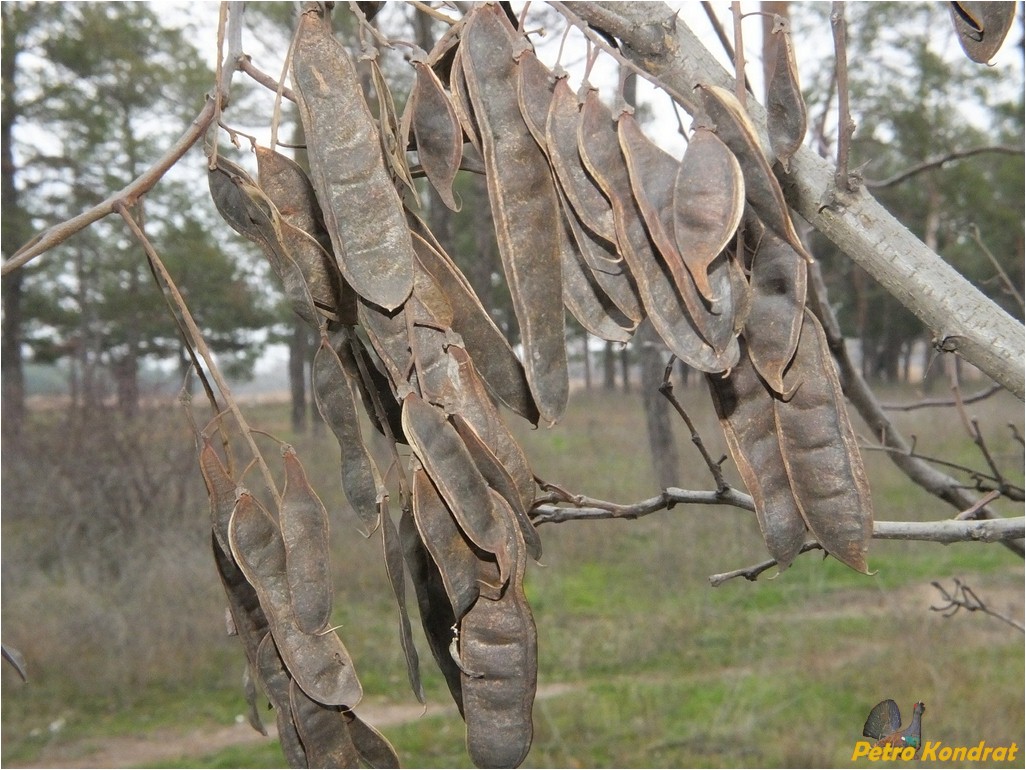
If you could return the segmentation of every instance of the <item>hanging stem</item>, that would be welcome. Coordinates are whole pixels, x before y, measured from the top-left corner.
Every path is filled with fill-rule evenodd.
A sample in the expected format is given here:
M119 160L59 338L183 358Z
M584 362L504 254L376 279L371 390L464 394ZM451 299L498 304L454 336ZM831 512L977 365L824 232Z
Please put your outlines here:
M838 136L837 163L835 175L835 185L838 190L846 193L853 192L855 188L849 173L849 160L851 140L856 126L851 117L849 105L849 94L846 49L846 24L844 2L840 0L834 0L830 18L834 41L836 64L836 77L838 100Z

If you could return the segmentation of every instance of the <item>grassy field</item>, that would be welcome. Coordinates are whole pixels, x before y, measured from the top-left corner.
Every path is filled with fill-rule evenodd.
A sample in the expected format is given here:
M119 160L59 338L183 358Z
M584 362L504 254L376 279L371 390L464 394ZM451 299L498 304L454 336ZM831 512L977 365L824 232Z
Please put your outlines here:
M870 554L871 578L809 553L782 575L709 587L708 576L765 559L754 515L720 507L679 507L634 521L570 523L542 527L545 554L528 572L527 591L538 627L541 691L535 710L535 740L526 767L729 767L854 766L852 751L868 712L879 699L894 698L908 717L914 700L925 700L924 737L951 746L1024 744L1023 636L1011 627L978 613L947 618L929 608L941 600L930 581L964 580L994 609L1022 620L1023 563L1000 545L874 542ZM191 438L175 414L149 443L160 451L145 477L167 473L162 484L136 492L149 507L143 521L99 531L84 509L100 506L116 480L134 476L125 463L142 452L126 438L103 439L63 471L87 480L72 486L46 473L47 447L62 431L42 418L32 446L15 462L5 448L3 498L3 640L25 652L32 680L25 686L3 666L2 759L4 766L59 765L130 736L181 736L182 756L138 763L146 767L280 767L283 756L272 739L211 751L203 748L203 732L230 725L243 710L241 649L224 634L223 601L207 551L205 495L191 463ZM254 407L248 418L294 445L334 517L335 616L371 703L413 705L396 634L396 618L380 557L380 538L362 539L338 489L338 449L331 436L289 436L283 407ZM656 494L637 395L576 393L566 419L554 429L517 428L537 474L576 492L624 503ZM408 767L469 767L461 723L441 682L419 635L429 705L427 716L382 728ZM944 504L908 484L881 453L866 453L878 520L931 520L953 515ZM952 412L896 413L923 453L984 466ZM1023 420L1021 403L1003 396L973 406L996 460L1022 482L1023 454L1005 424ZM726 451L703 387L678 390L715 457ZM683 462L678 486L710 489L711 482L681 424L678 434ZM1021 506L1006 505L1005 515L1022 515ZM113 464L107 484L92 485Z

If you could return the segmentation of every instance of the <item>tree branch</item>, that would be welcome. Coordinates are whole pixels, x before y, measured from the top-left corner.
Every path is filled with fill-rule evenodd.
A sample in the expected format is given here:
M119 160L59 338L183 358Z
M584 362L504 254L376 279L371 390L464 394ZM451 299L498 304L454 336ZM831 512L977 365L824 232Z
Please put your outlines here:
M993 145L953 151L937 157L926 160L885 179L876 181L868 180L864 182L866 187L874 189L881 189L898 184L915 175L944 165L949 162L985 153L994 153L1022 155L1024 148L1006 145Z
M935 399L922 399L918 401L904 404L892 403L880 403L881 408L890 411L911 411L923 408L956 406L959 401L954 398L937 398ZM969 404L981 401L1003 390L999 384L993 384L959 400L961 404Z
M1026 398L1026 336L1022 325L994 303L904 227L863 189L845 196L834 189L832 165L804 146L793 156L791 174L781 179L789 203L818 230L828 237L932 330L936 347L946 352L957 352L1022 399ZM693 114L697 108L690 93L697 83L715 84L733 91L733 78L668 7L646 3L587 2L565 2L575 14L622 40L624 55L669 86L681 105ZM750 96L747 109L761 133L765 134L765 109Z

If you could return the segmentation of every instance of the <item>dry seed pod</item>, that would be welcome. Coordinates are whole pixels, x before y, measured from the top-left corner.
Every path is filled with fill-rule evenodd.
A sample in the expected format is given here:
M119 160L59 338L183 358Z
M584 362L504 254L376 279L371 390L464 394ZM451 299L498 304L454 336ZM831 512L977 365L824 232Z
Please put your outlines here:
M322 233L327 238L320 206L311 182L306 173L298 163L273 149L257 146L255 150L260 186L265 193L278 209L282 219L301 230L317 237Z
M759 373L773 390L780 394L785 393L784 374L794 355L802 328L807 286L807 265L791 246L767 229L764 233L753 258L750 281L751 291L751 307L744 329L750 357Z
M516 542L510 547L517 555L515 572L505 593L496 602L481 596L462 620L459 631L459 653L464 671L473 671L475 676L461 675L468 753L477 767L518 767L529 752L533 737L532 710L537 684L537 632L523 589L525 560L523 542ZM500 506L506 504L497 493L491 492ZM519 540L519 530L513 529L513 536Z
M388 85L376 58L372 58L370 64L374 88L378 109L378 123L382 152L395 179L404 183L416 201L418 192L408 165L406 153L406 134L402 131L396 113L395 104Z
M243 646L248 662L255 667L257 663L257 648L261 641L269 632L269 625L253 586L246 580L245 576L228 551L223 551L215 539L213 549L216 567L227 597L229 610L237 635Z
M412 514L404 509L400 519L399 532L405 560L415 589L422 626L434 659L443 675L458 709L463 713L460 671L449 653L449 647L456 621L440 572L421 539Z
M746 344L742 341L740 361L728 376L709 375L707 379L715 408L731 455L745 485L753 499L760 528L769 553L777 562L781 571L787 568L798 554L805 540L806 526L791 490L777 436L773 405L773 396L760 379L749 357Z
M581 221L592 232L613 246L617 243L611 203L585 169L579 152L577 139L580 120L580 105L566 78L560 78L555 85L546 124L546 142L551 165L563 190Z
M487 484L462 441L441 410L425 401L415 393L410 393L403 401L403 426L412 450L443 498L462 531L477 547L490 554L494 554L499 566L500 586L508 580L511 563L506 547L507 523L491 503Z
M379 525L378 504L384 495L384 487L378 470L363 439L355 401L348 378L339 355L326 337L314 357L312 380L315 400L319 412L338 440L341 451L341 481L343 490L350 504L365 527L371 532Z
M512 34L499 6L476 6L467 24L463 40L463 68L473 109L480 128L489 195L500 253L524 347L524 364L530 388L542 418L551 423L557 422L565 410L569 394L558 234L558 205L547 161L528 130L518 105Z
M411 225L414 230L414 245L421 265L431 274L447 298L453 311L452 328L463 338L465 347L492 394L508 407L536 426L539 419L538 409L531 394L524 368L502 333L481 304L469 283L452 260L439 245L428 240L430 233L425 224L416 218Z
M516 61L518 103L526 125L542 151L547 154L546 124L553 91L552 72L540 61L532 50L523 50Z
M1015 3L1003 2L977 2L965 0L948 4L954 27L963 50L972 61L986 65L999 50L1015 18Z
M398 532L388 510L387 501L381 501L382 541L385 567L399 613L400 641L406 663L409 682L417 700L422 704L426 701L420 674L419 659L413 639L411 626L407 609L405 577L402 548Z
M406 444L401 427L401 407L393 392L387 376L382 372L377 360L366 347L360 337L347 333L335 349L338 354L345 377L352 392L359 393L366 413L375 427L381 434L400 443ZM379 415L379 411L384 412L384 419Z
M758 133L744 108L732 93L717 86L699 86L702 102L708 115L715 124L715 132L737 157L744 176L746 198L766 225L787 242L808 262L812 261L795 231L782 190L768 163L759 141Z
M736 340L722 353L718 353L704 341L695 328L686 307L677 292L671 277L657 258L642 216L631 190L629 173L620 148L616 129L609 111L601 102L596 91L592 90L587 93L582 110L578 138L581 157L587 169L611 201L620 248L634 278L644 306L664 342L682 361L702 371L713 372L725 371L736 363L738 354Z
M289 689L289 699L297 731L306 753L308 766L318 768L360 768L360 756L353 741L341 708L334 706L325 706L309 698L293 679Z
M256 676L251 665L247 663L244 673L243 685L247 708L246 718L249 725L257 732L266 737L268 734L267 730L263 723L260 713L260 708L257 702L258 696L256 681Z
M733 342L733 317L729 278L723 265L709 277L715 285L709 289L716 301L714 307L707 307L699 295L696 285L677 248L674 232L675 213L673 203L679 165L675 159L652 142L646 137L632 114L622 114L618 120L618 137L627 164L633 192L651 237L672 277L679 295L682 299L696 329L715 351L722 352Z
M290 698L291 680L273 640L272 636L268 632L259 645L257 669L265 691L275 710L279 741L289 767L309 767L307 757L294 720Z
M807 109L799 84L797 67L790 34L789 21L782 16L775 16L772 34L777 37L775 67L767 86L767 128L773 153L785 172L789 172L790 159L802 144L807 129Z
M484 590L494 598L500 595L499 575L495 561L475 548L455 522L451 513L438 491L422 468L416 468L413 473L413 514L418 532L439 572L455 618L461 618Z
M235 481L230 477L208 438L204 437L204 441L199 456L200 469L207 489L210 507L212 530L218 545L225 554L231 553L228 541L228 524L235 505L236 491Z
M386 738L374 728L363 721L352 711L345 711L342 715L347 722L350 735L363 763L370 768L400 768L399 758L394 748Z
M330 567L329 526L327 510L311 486L295 451L291 446L286 446L283 452L286 480L282 495L279 519L286 555L286 575L297 625L303 633L315 634L327 627L330 618L333 592Z
M355 706L362 697L362 687L357 678L348 652L335 632L305 635L297 626L287 580L286 549L278 526L264 508L247 492L241 491L229 526L229 540L233 555L246 578L255 589L276 644L291 675L312 698L326 705Z
M377 128L363 95L355 65L346 49L334 36L321 8L306 10L300 18L294 46L292 77L312 170L311 179L321 204L326 225L342 275L361 297L389 310L401 305L412 290L413 251L400 200L379 153L368 150L379 145Z
M409 338L405 305L392 311L387 311L362 299L358 300L357 315L361 327L365 332L375 352L384 365L387 374L392 383L393 390L397 390L406 383L412 367L412 357Z
M865 557L873 529L873 512L868 481L824 332L818 321L806 310L798 347L784 383L795 394L787 401L774 398L774 410L781 451L794 497L809 529L828 553L859 572L868 573Z
M450 91L454 110L465 136L472 146L476 149L478 154L482 154L480 132L475 118L472 111L471 103L467 88L467 83L463 68L463 45L455 47L455 52L450 73Z
M711 303L717 300L709 278L709 268L733 238L744 213L744 180L741 169L735 157L716 135L700 126L692 136L678 170L673 197L673 233L678 251L702 296Z
M434 70L424 62L413 60L417 78L406 109L409 117L404 114L404 123L409 119L415 139L420 163L428 180L438 193L443 203L452 211L459 211L462 205L455 200L453 192L453 182L461 163L463 150L463 136L461 126L452 103Z

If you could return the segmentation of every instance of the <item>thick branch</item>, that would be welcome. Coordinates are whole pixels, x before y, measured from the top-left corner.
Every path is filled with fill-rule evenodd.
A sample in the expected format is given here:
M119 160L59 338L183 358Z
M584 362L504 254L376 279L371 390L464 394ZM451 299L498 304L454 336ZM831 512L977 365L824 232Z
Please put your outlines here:
M957 352L1022 399L1026 397L1026 338L1024 328L911 233L864 190L844 196L834 189L832 166L809 148L801 148L792 159L792 173L781 179L789 204L868 272L932 331L936 347L947 352ZM684 107L694 113L695 105L689 94L697 83L715 84L733 91L733 78L668 7L651 3L569 2L564 3L583 19L622 40L624 55L671 87ZM751 96L747 107L756 125L765 133L765 109Z

